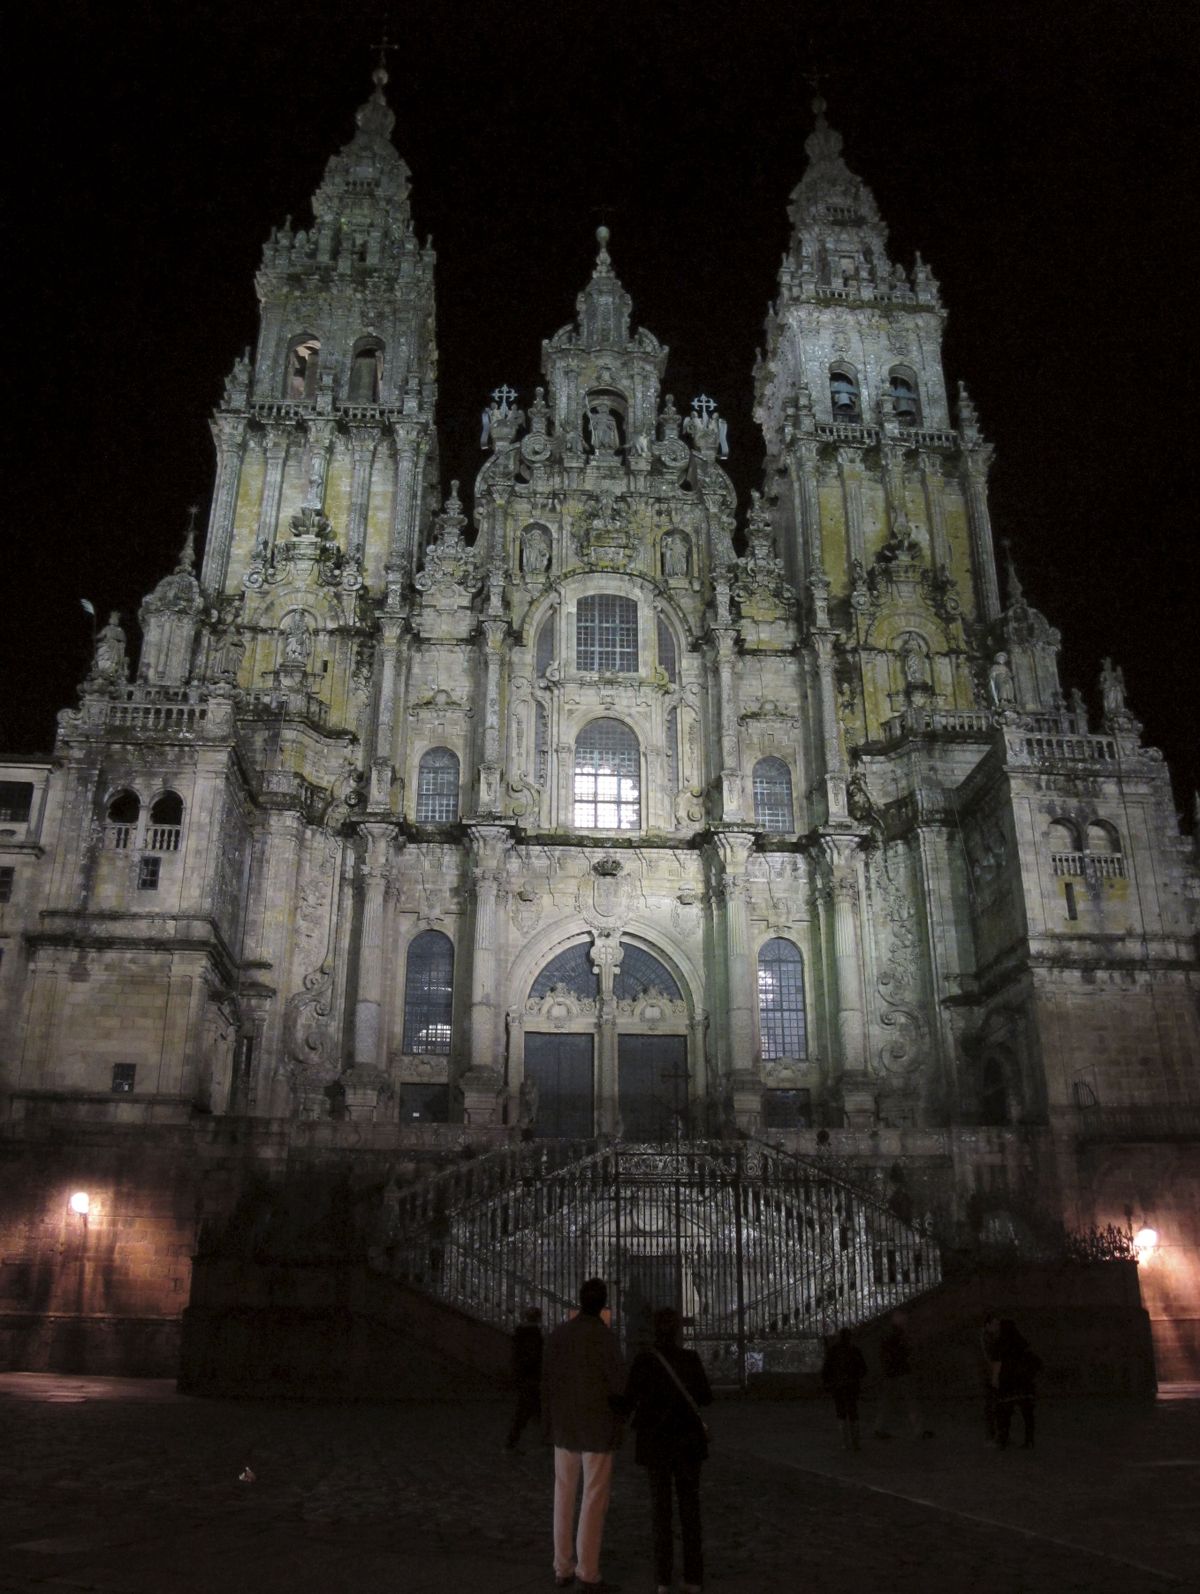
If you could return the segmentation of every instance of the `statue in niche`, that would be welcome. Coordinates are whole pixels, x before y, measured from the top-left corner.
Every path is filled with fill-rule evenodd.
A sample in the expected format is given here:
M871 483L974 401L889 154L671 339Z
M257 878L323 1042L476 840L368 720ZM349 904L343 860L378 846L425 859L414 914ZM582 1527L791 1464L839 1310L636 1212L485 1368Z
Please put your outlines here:
M126 636L120 624L119 613L113 610L110 614L107 624L100 631L96 641L92 674L94 680L114 683L125 680L127 671L126 660Z
M1001 651L996 654L989 673L989 691L993 707L999 711L1011 709L1016 706L1016 699L1014 678L1008 662L1008 653Z
M235 627L228 627L220 636L216 652L215 668L213 672L214 679L221 681L235 682L239 679L243 659L246 651L246 641Z
M549 566L551 557L550 537L542 526L533 525L525 528L521 535L521 565L523 573L530 575L544 575Z
M591 444L596 453L615 453L620 445L619 434L615 417L609 407L592 404L588 406L587 415Z
M1128 711L1122 667L1113 665L1111 658L1104 658L1100 678L1101 694L1105 721L1117 722L1128 718Z
M690 542L686 535L676 532L669 532L662 540L662 567L664 576L670 578L687 577L690 569Z
M286 664L302 665L308 661L312 651L312 639L304 617L300 612L296 612L288 620L283 628L284 644L284 660Z
M901 661L906 690L911 695L917 695L928 691L930 686L929 661L919 639L913 634L909 634L902 648Z

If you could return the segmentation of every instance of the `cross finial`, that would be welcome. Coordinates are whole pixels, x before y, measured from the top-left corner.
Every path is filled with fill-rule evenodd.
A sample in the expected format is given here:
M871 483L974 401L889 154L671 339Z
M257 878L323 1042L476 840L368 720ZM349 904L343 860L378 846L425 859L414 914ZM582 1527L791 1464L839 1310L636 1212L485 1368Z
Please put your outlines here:
M702 420L707 421L718 408L717 402L705 394L701 394L691 401L692 408Z
M517 397L516 391L506 384L502 384L491 395L494 402L500 410L505 417L509 412L511 406Z
M386 56L389 51L393 51L399 47L389 43L386 18L382 18L381 42L370 47L378 53L378 61L373 75L373 81L381 88L387 83L388 79Z

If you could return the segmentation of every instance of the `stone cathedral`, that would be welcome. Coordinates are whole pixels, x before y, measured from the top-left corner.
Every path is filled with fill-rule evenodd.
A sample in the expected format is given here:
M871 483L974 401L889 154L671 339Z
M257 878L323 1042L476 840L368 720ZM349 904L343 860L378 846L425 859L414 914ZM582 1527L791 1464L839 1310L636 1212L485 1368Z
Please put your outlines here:
M349 143L329 160L307 227L272 230L258 271L259 339L234 365L212 423L217 467L201 561L189 534L177 564L140 603L137 638L119 613L102 625L78 707L60 713L53 759L2 770L4 1111L155 1126L207 1118L364 1124L395 1139L444 1123L448 1136L664 1139L742 1131L806 1145L806 1137L941 1134L955 1159L995 1160L1085 1216L1151 1212L1163 1165L1153 1118L1200 1114L1196 861L1177 823L1162 755L1143 746L1119 668L1106 661L1095 704L1059 681L1059 634L997 563L988 500L989 446L964 385L949 390L940 355L945 311L930 267L893 260L873 194L848 168L820 101L788 212L792 228L754 377L763 489L740 505L723 463L735 439L712 396L671 392L668 351L637 319L606 228L571 319L542 341L542 386L481 394L482 466L474 483L444 482L438 463L435 256L417 241L382 68ZM1136 1128L1096 1154L1077 1126L1120 1109Z

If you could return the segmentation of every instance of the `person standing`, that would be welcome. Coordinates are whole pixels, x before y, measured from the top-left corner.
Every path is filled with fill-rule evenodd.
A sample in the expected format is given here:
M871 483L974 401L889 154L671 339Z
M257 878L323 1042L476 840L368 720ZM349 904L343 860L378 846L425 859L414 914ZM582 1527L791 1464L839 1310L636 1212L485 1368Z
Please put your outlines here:
M540 1415L541 1405L540 1397L543 1354L543 1340L540 1309L531 1305L525 1312L523 1321L514 1332L511 1350L511 1369L517 1393L516 1405L504 1448L509 1453L516 1452L521 1434L529 1420Z
M581 1588L599 1590L614 1587L601 1579L600 1553L611 1488L613 1457L621 1435L620 1406L626 1377L617 1340L601 1316L607 1302L607 1287L601 1279L587 1279L579 1290L579 1313L554 1331L546 1342L543 1359L542 1392L543 1425L554 1446L555 1483L553 1523L555 1584L566 1588L574 1578ZM583 1495L573 1544L572 1530L581 1475Z
M984 1395L984 1412L986 1440L989 1445L996 1445L998 1438L997 1418L999 1366L997 1351L1000 1331L1000 1321L994 1312L989 1312L981 1328L979 1343L982 1362L982 1375Z
M654 1563L659 1594L669 1594L673 1569L672 1490L678 1501L682 1540L683 1594L699 1594L703 1580L703 1554L699 1490L700 1469L708 1453L708 1431L698 1408L712 1404L712 1391L699 1355L679 1345L680 1316L673 1308L661 1308L653 1316L653 1349L639 1353L632 1365L622 1407L632 1415L635 1434L635 1463L647 1469L652 1505Z
M842 1427L843 1448L857 1451L861 1448L859 1430L859 1397L862 1380L866 1376L867 1364L859 1347L854 1344L850 1328L844 1326L828 1346L822 1369L822 1379L833 1397L836 1415Z
M883 1389L875 1433L877 1438L887 1440L891 1438L890 1424L901 1418L907 1421L913 1437L933 1438L932 1430L926 1427L918 1398L910 1343L906 1332L907 1314L900 1309L892 1313L890 1328L881 1341L880 1349Z
M1024 1448L1034 1448L1035 1380L1042 1363L1011 1320L1006 1319L1000 1322L997 1340L997 1444L1002 1450L1008 1446L1014 1409L1019 1409L1022 1417Z

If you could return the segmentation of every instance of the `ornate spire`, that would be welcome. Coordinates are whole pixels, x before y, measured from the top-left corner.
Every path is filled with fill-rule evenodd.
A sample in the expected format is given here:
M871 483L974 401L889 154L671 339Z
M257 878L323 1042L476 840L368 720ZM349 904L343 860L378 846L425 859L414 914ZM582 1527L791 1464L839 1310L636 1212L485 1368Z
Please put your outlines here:
M789 213L798 235L793 248L799 254L801 240L811 248L832 232L845 239L856 232L883 257L885 248L886 230L872 193L862 181L850 171L842 157L842 136L829 126L825 116L826 102L818 95L812 102L816 125L804 144L810 163L791 197Z
M373 93L356 113L356 132L350 141L328 161L323 180L312 200L317 227L365 235L371 228L403 233L411 231L408 203L410 171L389 139L396 120L383 92L389 76L382 59L372 73Z
M189 517L187 530L176 567L176 574L193 575L195 568L195 552L196 520L198 512L198 506L194 504L189 506L188 513Z
M577 308L581 335L584 347L623 349L630 337L631 298L615 275L607 248L610 232L606 226L599 226L596 233L599 248L590 283L577 298Z

